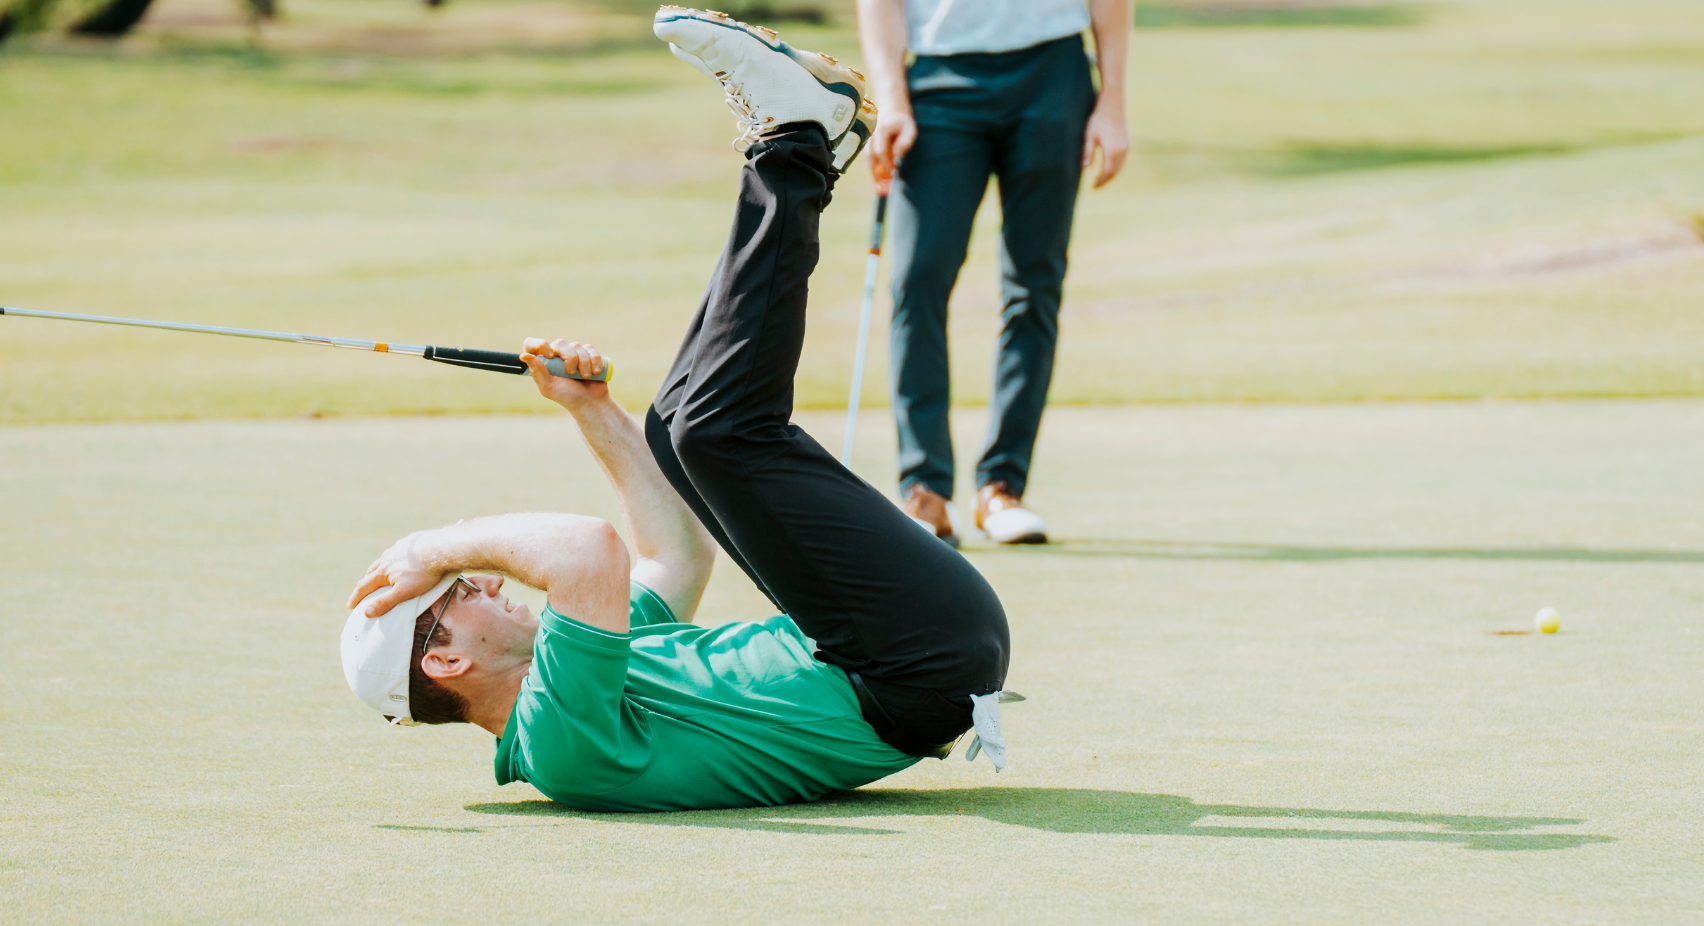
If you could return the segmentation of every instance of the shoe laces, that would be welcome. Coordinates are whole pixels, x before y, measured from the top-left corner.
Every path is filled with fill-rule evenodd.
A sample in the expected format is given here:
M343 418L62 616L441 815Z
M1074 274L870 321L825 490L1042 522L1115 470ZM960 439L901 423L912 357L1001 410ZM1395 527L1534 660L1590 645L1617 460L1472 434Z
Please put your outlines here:
M740 135L731 144L736 152L744 153L761 138L763 122L759 120L748 97L744 94L743 85L734 83L725 71L718 71L713 74L726 94L726 103L736 117L735 127L740 130Z

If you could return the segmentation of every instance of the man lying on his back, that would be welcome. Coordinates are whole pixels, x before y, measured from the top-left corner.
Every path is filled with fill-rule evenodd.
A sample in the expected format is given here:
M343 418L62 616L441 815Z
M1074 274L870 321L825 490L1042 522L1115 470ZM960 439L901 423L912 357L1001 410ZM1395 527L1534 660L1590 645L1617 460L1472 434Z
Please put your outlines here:
M361 699L397 723L475 723L497 736L496 780L528 781L553 800L584 809L642 811L770 805L809 800L889 775L926 756L943 757L972 724L997 767L1004 763L997 704L1007 670L1009 637L1002 605L979 573L788 421L805 325L806 284L818 256L817 222L835 179L862 146L874 114L856 72L719 14L663 7L655 29L677 55L720 81L738 115L746 161L731 237L681 349L642 426L610 399L605 384L551 376L540 358L561 357L569 372L600 373L604 360L588 344L528 339L525 358L540 392L569 411L614 487L638 560L603 520L567 514L512 514L479 519L402 538L371 565L353 594L342 646L346 676ZM690 624L710 574L715 540L785 614L706 629ZM545 590L549 607L538 617L501 595L502 575Z

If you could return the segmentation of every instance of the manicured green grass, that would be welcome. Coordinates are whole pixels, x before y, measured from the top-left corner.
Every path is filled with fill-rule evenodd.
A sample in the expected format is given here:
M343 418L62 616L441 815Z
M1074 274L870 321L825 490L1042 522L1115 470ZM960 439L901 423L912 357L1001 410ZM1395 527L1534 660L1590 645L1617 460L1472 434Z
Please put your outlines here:
M1488 0L1419 6L1415 24L1374 28L1139 28L1130 82L1136 149L1127 175L1107 190L1082 194L1054 399L1062 404L1161 401L1698 394L1704 387L1704 318L1695 310L1704 275L1704 11L1678 0L1615 4ZM617 392L632 405L645 402L718 254L739 162L718 92L649 37L639 4L533 6L460 0L438 14L402 0L303 0L255 46L223 1L163 0L139 37L113 48L40 40L8 43L0 58L0 304L493 348L535 333L593 340L622 362ZM531 401L520 383L398 359L5 318L0 324L0 422L521 410ZM821 407L845 401L871 191L863 171L852 172L828 213L800 402ZM955 393L964 404L983 401L997 316L997 200L988 202L954 307ZM797 44L859 60L844 3L828 27L786 26ZM866 400L882 402L885 351L876 350Z
M0 554L9 568L0 607L0 904L10 922L416 922L475 915L488 922L1081 922L1236 923L1686 922L1704 903L1700 700L1704 698L1704 527L1697 518L1704 435L1699 400L1056 409L1049 418L1030 500L1054 522L1057 546L968 552L1000 592L1014 627L1010 687L1030 697L1004 712L1014 763L1001 775L956 755L810 806L641 816L578 814L549 804L526 785L492 786L490 737L472 728L390 729L348 693L335 657L343 597L372 555L406 531L492 511L564 508L614 517L614 504L564 416L30 426L0 430ZM704 609L709 622L769 615L761 596L723 561ZM860 470L885 485L893 452L888 425L872 415L861 441ZM1559 635L1515 634L1546 604L1562 610ZM833 443L839 415L807 413L804 424ZM967 444L981 423L967 411L958 423Z
M1012 765L1004 775L954 757L809 806L648 816L579 815L490 780L490 737L472 729L391 730L348 695L334 656L344 593L376 551L407 531L497 510L565 509L616 517L609 493L562 416L403 417L403 413L539 412L529 383L404 358L0 318L0 523L0 908L8 922L872 922L1683 922L1704 905L1699 842L1704 531L1698 520L1701 399L1133 407L1127 403L1704 394L1704 15L1691 0L1485 0L1402 6L1404 22L1332 24L1220 27L1199 5L1135 36L1131 110L1137 149L1126 177L1082 198L1058 374L1028 500L1051 520L1057 544L966 553L998 588L1013 623ZM459 0L435 15L402 0L286 0L291 18L253 42L222 0L161 0L143 35L115 48L36 40L0 47L0 304L490 348L542 333L592 339L621 361L616 393L637 408L653 390L722 244L738 162L719 94L650 39L637 2L535 5ZM829 210L799 399L819 407L843 402L860 289L870 184L854 171ZM982 400L997 310L991 199L954 307L957 397ZM769 615L761 595L723 561L703 609L710 623ZM856 468L878 486L893 483L891 423L880 412L864 417ZM828 28L785 28L798 45L858 59L842 2ZM1562 610L1560 635L1520 634L1545 604ZM806 410L803 424L837 448L840 416ZM975 448L981 412L958 412L958 447ZM344 420L135 422L163 418L289 418L317 414ZM866 401L884 392L878 349Z

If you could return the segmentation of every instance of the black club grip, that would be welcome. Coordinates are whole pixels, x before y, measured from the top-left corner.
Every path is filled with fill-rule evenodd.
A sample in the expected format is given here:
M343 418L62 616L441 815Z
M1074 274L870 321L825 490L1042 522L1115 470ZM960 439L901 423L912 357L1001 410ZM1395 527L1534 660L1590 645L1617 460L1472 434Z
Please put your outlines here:
M527 368L521 361L518 354L499 351L428 346L424 354L425 359L460 367L521 375L528 374ZM571 376L566 378L595 381L608 381L613 373L613 363L605 357L601 376ZM566 376L562 361L551 357L545 361L553 374L560 376Z

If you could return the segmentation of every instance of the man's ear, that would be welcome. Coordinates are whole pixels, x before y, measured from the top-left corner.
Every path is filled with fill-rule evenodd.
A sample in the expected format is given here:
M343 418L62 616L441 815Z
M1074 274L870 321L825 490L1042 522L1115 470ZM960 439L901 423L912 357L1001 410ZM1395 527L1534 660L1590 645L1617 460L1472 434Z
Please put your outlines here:
M460 677L472 670L473 662L465 656L453 653L432 652L424 655L421 661L422 671L430 678L439 681Z

